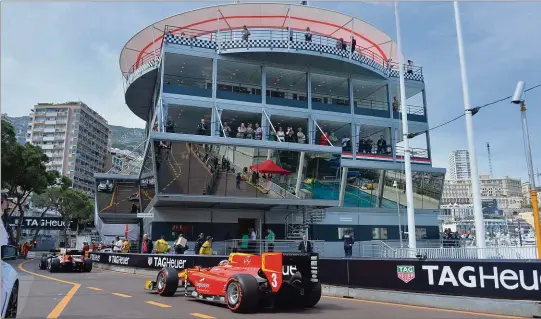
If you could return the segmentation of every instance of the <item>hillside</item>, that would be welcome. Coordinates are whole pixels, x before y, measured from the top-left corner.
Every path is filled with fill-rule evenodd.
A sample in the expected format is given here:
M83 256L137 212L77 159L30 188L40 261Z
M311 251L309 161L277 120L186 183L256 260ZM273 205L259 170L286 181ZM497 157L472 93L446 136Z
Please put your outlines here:
M143 142L145 137L143 129L135 128L128 128L120 126L110 125L112 133L112 147L125 150L132 150L138 146ZM14 127L17 135L25 137L27 129L28 123L30 120L29 116L14 117L10 117L7 115L2 115L2 117L10 122Z

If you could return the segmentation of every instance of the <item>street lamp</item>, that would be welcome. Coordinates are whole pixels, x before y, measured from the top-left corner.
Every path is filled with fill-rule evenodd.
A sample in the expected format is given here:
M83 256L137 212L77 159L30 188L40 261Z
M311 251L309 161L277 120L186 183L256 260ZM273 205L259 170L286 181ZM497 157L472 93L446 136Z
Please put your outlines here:
M524 143L526 159L528 170L529 179L531 187L531 191L530 191L532 203L534 222L534 226L536 235L537 251L538 258L541 258L541 227L537 194L535 183L535 179L533 171L533 166L528 128L526 114L525 96L524 92L525 82L520 80L517 84L515 91L512 98L512 103L520 106L522 123L522 127Z
M396 195L396 203L397 209L398 223L399 231L400 247L403 248L403 240L401 223L400 204L399 196L398 185L397 181L394 181L393 184L394 189L395 187Z

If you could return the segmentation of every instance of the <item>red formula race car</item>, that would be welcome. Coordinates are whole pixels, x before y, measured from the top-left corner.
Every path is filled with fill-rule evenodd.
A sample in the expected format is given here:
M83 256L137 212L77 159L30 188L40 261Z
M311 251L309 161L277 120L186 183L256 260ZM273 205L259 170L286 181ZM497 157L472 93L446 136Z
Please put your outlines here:
M288 253L264 253L260 256L247 254L234 253L217 266L206 268L197 267L180 271L173 268L164 268L159 271L156 281L146 281L146 289L157 293L162 296L173 296L180 289L185 296L204 301L225 304L232 312L247 313L253 312L262 307L313 307L318 303L321 297L321 286L318 279L318 254Z

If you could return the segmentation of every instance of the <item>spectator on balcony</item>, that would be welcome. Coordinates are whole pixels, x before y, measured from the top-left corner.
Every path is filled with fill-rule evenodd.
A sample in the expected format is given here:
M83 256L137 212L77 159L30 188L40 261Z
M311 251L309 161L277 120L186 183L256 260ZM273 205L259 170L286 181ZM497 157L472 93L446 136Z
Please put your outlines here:
M196 255L199 254L200 250L203 245L205 241L204 233L200 233L198 238L195 243L194 247L194 251Z
M242 179L241 177L241 173L239 173L241 172L237 173L236 178L236 188L239 189L240 189L240 184Z
M312 253L312 245L310 241L308 241L307 236L308 235L303 235L303 239L301 243L299 244L298 249L301 253Z
M330 140L333 146L337 145L338 139L335 134L334 132L331 132Z
M280 142L284 142L285 140L285 134L282 128L283 127L279 127L279 129L276 135L277 135L277 137Z
M273 252L274 250L275 236L274 232L270 229L267 229L268 236L267 234L266 238L267 246L267 251L269 252Z
M199 254L202 255L213 255L214 253L214 252L212 248L212 242L213 238L211 236L207 236L207 239L203 244L200 249Z
M262 129L259 125L259 123L256 123L255 126L255 139L258 140L262 140Z
M413 62L412 60L408 60L407 63L407 73L409 74L413 74Z
M243 26L242 35L242 39L243 41L247 41L249 40L249 36L251 35L246 25Z
M286 137L286 142L294 143L295 141L295 134L292 127L288 127L287 129L285 139Z
M342 144L342 151L347 152L351 152L351 140L346 132L345 134L344 132L344 137L343 137L341 142Z
M355 52L356 46L356 40L352 35L351 38L351 51L352 53Z
M249 139L253 139L254 135L254 131L251 123L249 123L247 128L246 129L246 138Z
M230 137L231 130L230 126L229 126L227 121L226 120L223 124L222 130L223 129L222 133L224 136L225 137Z
M306 28L305 37L305 41L307 42L311 42L312 40L312 33L309 27Z
M181 32L180 36L183 37L185 37L185 32Z
M369 135L366 139L365 137L365 152L369 154L373 153L372 152L373 145L373 141Z
M306 142L306 137L302 130L302 127L299 127L298 130L297 135L297 139L298 143L303 144L307 143Z
M354 242L354 238L353 234L349 231L343 236L344 245L344 249L345 255L346 258L351 257L352 257L352 249Z
M271 132L270 132L268 140L271 141L277 141L277 138L275 133L272 129Z
M172 119L169 115L166 124L166 132L169 133L174 133L175 131L174 127L175 125L174 121Z
M321 135L320 140L320 145L326 146L330 145L330 137L328 133L329 132L325 132L325 133Z
M246 138L246 134L247 130L245 124L243 123L241 123L237 130L237 138L241 138L242 139Z
M142 244L142 253L144 254L148 254L152 253L153 248L153 244L151 240L150 241L147 234L144 234Z
M294 40L294 34L293 29L289 28L289 38L292 43Z
M393 104L392 102L393 110L394 112L398 112L400 107L400 103L396 96L394 96L393 99Z
M197 130L197 135L207 135L207 126L205 122L205 119L201 119L201 121L198 125Z
M337 49L344 50L348 49L347 48L347 46L343 38L340 38L337 42Z
M387 144L386 140L385 140L383 135L380 135L380 139L377 142L377 154L382 154L386 153L387 145Z

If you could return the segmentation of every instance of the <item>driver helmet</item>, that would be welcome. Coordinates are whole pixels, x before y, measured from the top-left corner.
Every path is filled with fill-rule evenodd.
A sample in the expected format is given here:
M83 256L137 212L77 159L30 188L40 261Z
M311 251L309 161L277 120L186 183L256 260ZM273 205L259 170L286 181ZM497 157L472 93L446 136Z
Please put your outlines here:
M229 263L229 261L227 260L223 260L219 262L219 266L221 266L228 265Z

